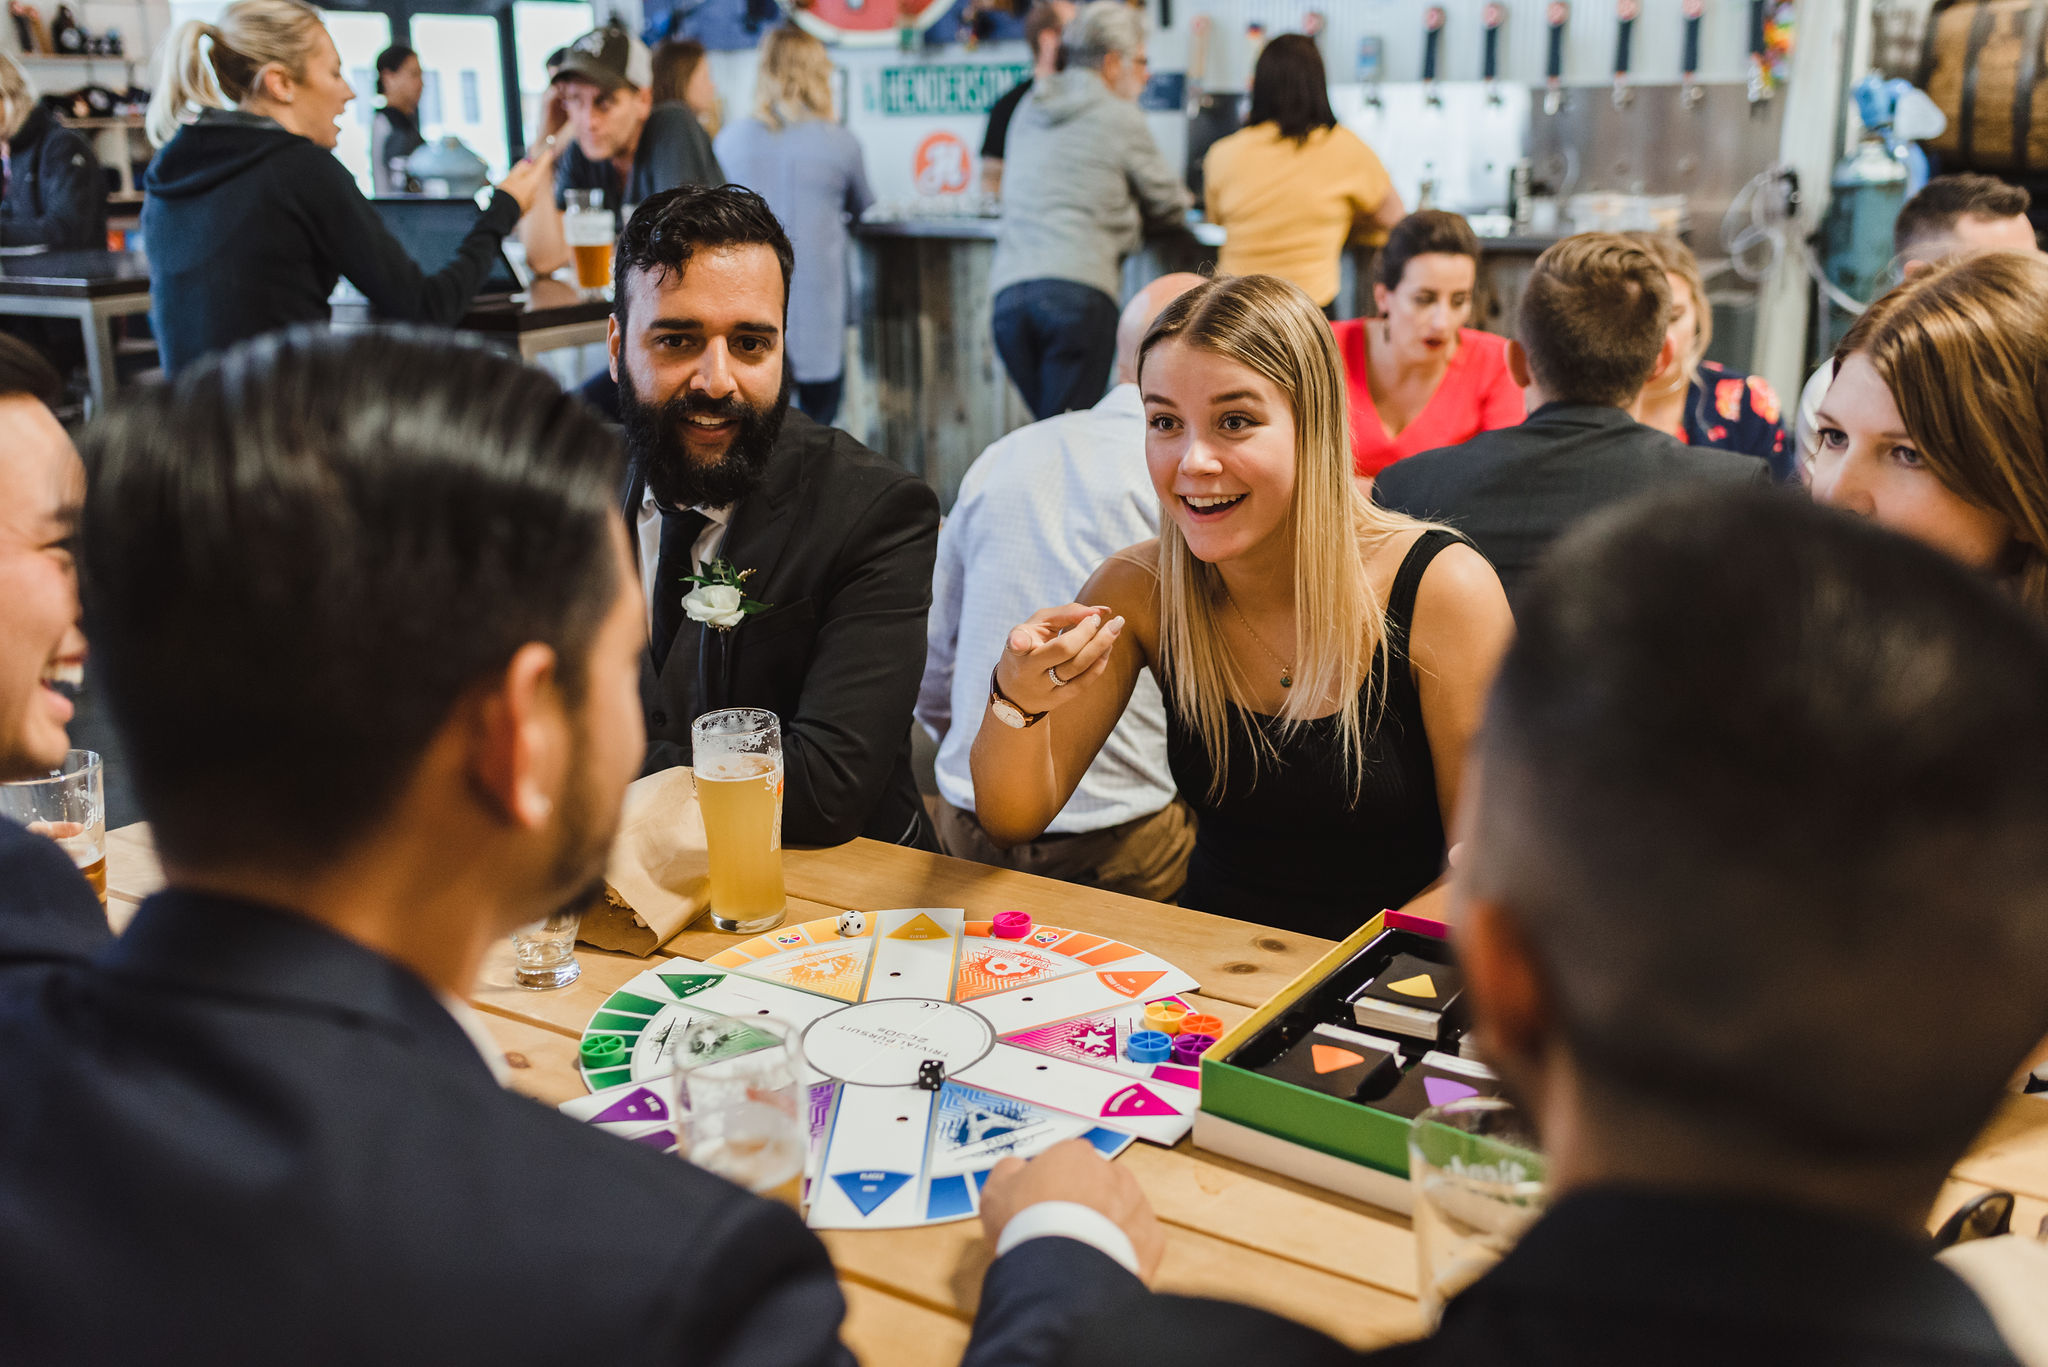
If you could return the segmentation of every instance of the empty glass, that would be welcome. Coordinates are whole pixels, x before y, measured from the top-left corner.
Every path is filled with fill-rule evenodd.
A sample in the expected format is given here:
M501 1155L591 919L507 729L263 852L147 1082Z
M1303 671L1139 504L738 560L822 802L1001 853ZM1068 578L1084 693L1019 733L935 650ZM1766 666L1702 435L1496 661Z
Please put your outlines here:
M0 814L52 839L68 854L95 891L103 909L107 902L105 811L102 760L96 752L75 749L68 752L62 765L45 777L0 784Z
M1545 1162L1521 1113L1504 1097L1465 1097L1421 1112L1411 1124L1408 1143L1411 1181L1414 1193L1413 1221L1419 1265L1418 1295L1427 1325L1434 1328L1447 1302L1493 1267L1544 1211Z
M551 914L513 932L512 937L515 955L515 980L520 987L539 990L568 986L580 976L581 966L574 955L574 945L580 924L581 907L575 906Z
M717 1017L696 1022L686 1030L674 1057L672 1108L678 1154L752 1192L782 1201L799 1211L809 1139L793 1033L785 1024L772 1020Z

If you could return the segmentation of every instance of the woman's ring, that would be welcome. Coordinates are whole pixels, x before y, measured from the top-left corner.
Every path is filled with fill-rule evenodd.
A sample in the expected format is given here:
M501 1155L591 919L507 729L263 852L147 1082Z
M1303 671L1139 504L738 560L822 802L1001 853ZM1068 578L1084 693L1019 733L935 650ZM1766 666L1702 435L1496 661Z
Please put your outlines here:
M1056 671L1056 667L1050 667L1046 670L1046 674L1055 687L1065 687L1070 681L1061 678Z

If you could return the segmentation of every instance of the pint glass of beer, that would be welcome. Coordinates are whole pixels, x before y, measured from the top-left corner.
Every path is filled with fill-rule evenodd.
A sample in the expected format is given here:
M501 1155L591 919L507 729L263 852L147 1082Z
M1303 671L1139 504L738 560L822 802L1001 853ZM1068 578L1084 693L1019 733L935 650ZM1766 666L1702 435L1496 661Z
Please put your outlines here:
M579 285L586 293L597 294L609 289L612 282L612 260L615 232L612 216L604 205L604 192L596 190L571 190L566 192L566 207L563 218L564 237L571 250Z
M786 907L780 843L784 775L778 717L764 709L734 708L705 713L692 726L694 778L706 831L709 861L711 921L718 930L748 934L761 933L781 925Z
M0 784L0 817L11 819L53 839L73 861L97 894L103 910L107 902L106 879L106 835L102 761L98 752L74 749L68 752L62 766L45 777Z

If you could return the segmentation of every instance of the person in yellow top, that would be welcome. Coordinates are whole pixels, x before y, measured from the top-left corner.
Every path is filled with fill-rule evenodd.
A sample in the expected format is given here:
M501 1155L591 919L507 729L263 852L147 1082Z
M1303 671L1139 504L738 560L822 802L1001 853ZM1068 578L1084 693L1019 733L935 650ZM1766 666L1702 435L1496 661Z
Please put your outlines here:
M1275 39L1265 47L1256 65L1246 127L1212 144L1204 161L1207 218L1227 229L1218 268L1224 275L1273 274L1294 283L1328 312L1340 285L1340 253L1353 237L1378 242L1406 211L1378 157L1361 139L1338 123L1330 104L1324 63L1312 38L1292 33Z

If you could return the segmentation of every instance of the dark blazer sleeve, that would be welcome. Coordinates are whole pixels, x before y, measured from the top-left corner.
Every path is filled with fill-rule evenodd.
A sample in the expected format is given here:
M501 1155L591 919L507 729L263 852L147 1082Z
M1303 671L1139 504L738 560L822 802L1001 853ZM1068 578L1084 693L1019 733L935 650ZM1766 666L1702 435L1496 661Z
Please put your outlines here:
M86 960L114 939L105 914L94 893L72 861L54 842L0 817L0 937L0 978L8 964L74 962Z
M53 126L38 149L36 187L41 204L9 203L7 216L0 220L0 245L44 245L54 250L104 248L106 239L106 192L100 164L90 144L78 131Z
M1283 1364L1287 1367L1355 1367L1363 1360L1339 1342L1303 1325L1256 1308L1213 1300L1151 1294L1119 1300L1072 1327L1060 1353L1043 1360L1064 1367L1129 1367L1133 1363L1174 1363L1178 1367L1246 1367L1250 1364Z
M689 1242L668 1282L687 1311L671 1328L667 1357L689 1367L856 1367L856 1360L838 1337L846 1306L825 1248L789 1209L761 1199L734 1203L731 1217ZM706 1268L716 1269L715 1285L703 1281Z
M1048 1237L1026 1241L993 1263L987 1273L970 1343L960 1367L1046 1367L1068 1360L1067 1353L1083 1323L1123 1303L1142 1303L1148 1297L1142 1282L1118 1262L1089 1245L1073 1239ZM1120 1365L1168 1360L1147 1349Z
M298 176L311 230L325 258L364 294L378 315L386 319L451 326L460 320L490 270L493 258L520 216L517 201L497 190L451 262L432 274L423 271L386 227L349 174L333 156L310 146L299 158Z
M791 843L838 844L857 836L892 774L911 721L926 656L926 632L940 519L936 495L924 482L906 476L889 480L866 508L852 517L845 561L837 568L829 595L817 601L818 622L813 651L794 717L784 719L784 835Z

